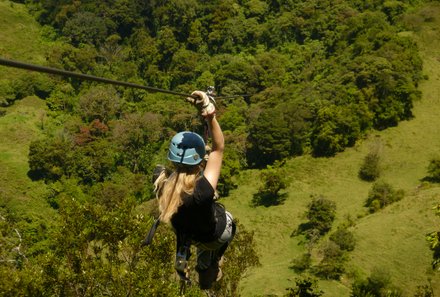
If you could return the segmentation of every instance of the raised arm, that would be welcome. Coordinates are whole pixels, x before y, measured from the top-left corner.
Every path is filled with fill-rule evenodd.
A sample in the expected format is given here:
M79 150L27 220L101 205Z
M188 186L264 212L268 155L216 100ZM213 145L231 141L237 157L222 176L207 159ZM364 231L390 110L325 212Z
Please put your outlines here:
M205 119L208 125L209 133L212 138L212 150L210 154L204 171L204 175L214 189L216 189L221 170L224 148L224 138L223 133L219 124L214 114L206 115Z
M199 111L200 115L204 117L206 122L207 122L209 133L212 139L212 150L210 154L204 171L204 175L215 190L218 183L222 163L224 147L224 140L223 133L219 124L215 116L215 106L210 100L208 96L205 92L199 91L194 91L191 97L186 98L186 100L196 106Z

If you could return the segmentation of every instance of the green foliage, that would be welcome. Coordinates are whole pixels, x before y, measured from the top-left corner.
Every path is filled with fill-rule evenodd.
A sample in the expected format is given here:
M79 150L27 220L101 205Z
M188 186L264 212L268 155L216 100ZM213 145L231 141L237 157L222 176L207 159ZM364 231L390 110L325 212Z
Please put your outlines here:
M430 160L430 162L428 166L428 175L427 179L434 182L440 182L440 159L437 158L435 159Z
M70 176L71 173L68 165L72 164L73 157L71 149L74 143L62 137L58 137L51 140L47 139L43 140L38 140L31 143L29 150L29 158L30 176L37 179L56 180L60 178L64 175Z
M432 266L433 269L440 270L440 231L435 231L428 233L425 237L429 244L430 249L433 251L433 255ZM440 204L432 208L435 212L436 216L440 217Z
M118 118L122 112L123 102L113 87L103 86L98 86L88 90L85 94L82 95L79 100L79 113L82 117L84 121L89 122L98 119L106 124L110 120Z
M404 190L395 190L391 185L384 181L379 181L374 183L369 193L368 197L366 201L365 206L369 208L370 212L373 213L385 207L390 204L391 204L400 200L404 197Z
M307 270L311 267L312 261L311 254L307 252L298 257L292 261L292 265L289 268L293 269L295 272L299 273L303 272Z
M295 281L295 287L286 289L288 293L282 296L289 297L318 297L323 295L324 293L323 291L319 289L317 282L317 280L309 277L304 277L300 278L296 278Z
M36 95L41 98L45 98L51 93L54 88L54 82L51 78L46 76L42 74L30 73L25 73L14 79L4 79L0 80L0 106L8 106L12 104L15 100L19 100L32 95Z
M353 283L350 297L399 297L403 296L399 289L393 287L391 283L391 279L390 275L386 270L376 269L372 271L370 276L365 279L359 279Z
M434 291L431 283L427 284L429 285L421 285L417 287L417 290L414 296L415 297L434 297Z
M106 1L67 3L26 1L41 23L53 25L59 33L70 38L71 44L55 45L48 57L49 64L66 69L100 75L117 76L122 79L142 82L155 87L188 91L214 84L221 94L252 94L245 111L252 111L248 116L224 113L228 119L240 122L248 133L248 146L245 150L249 166L264 167L282 159L311 150L315 156L331 156L352 145L372 127L384 129L412 116L412 102L421 96L416 87L421 78L421 62L414 42L398 34L394 25L411 4L397 1L374 2L367 4L354 1L342 1L335 3L315 1L282 2L247 1L243 2L231 0L210 4L198 0L144 3L122 0L109 5ZM74 80L72 86L86 95L89 87ZM5 85L3 92L8 98L15 92ZM98 116L104 123L103 115L90 114L90 108L84 118ZM127 101L142 101L143 95L131 99L124 97ZM56 101L66 103L65 96L59 94ZM169 126L176 131L176 125ZM233 109L233 103L227 107Z
M254 232L246 230L245 226L244 226L237 221L237 232L232 242L226 251L225 256L226 260L222 269L224 276L219 282L215 283L213 289L217 296L240 296L240 291L239 284L250 268L260 265L259 258L256 249L256 245L254 236Z
M308 220L309 229L314 229L318 231L320 235L324 235L331 229L333 221L334 221L336 213L336 203L328 199L323 196L319 196L317 197L313 197L311 202L309 203L308 208L306 212L306 216Z
M107 34L107 30L106 25L104 19L97 16L91 12L78 12L74 14L67 20L62 30L64 35L70 38L71 42L75 45L83 44L100 44L105 38Z
M41 23L53 26L45 29L53 40L64 35L71 44L56 41L46 56L35 59L54 67L185 92L215 84L219 94L253 94L243 100L219 101L219 115L223 115L227 148L219 190L224 197L235 187L234 175L247 166L263 168L280 160L309 152L316 156L331 156L351 146L371 128L384 129L412 117L412 103L420 97L417 86L421 79L421 63L415 43L398 32L395 26L404 11L413 5L413 1L235 1L138 1L76 1L24 1ZM137 245L150 220L135 218L134 208L150 197L149 176L153 162L164 153L164 141L177 130L201 128L192 108L166 96L116 88L100 87L74 79L50 79L45 75L24 75L18 79L8 73L0 82L0 104L9 105L14 101L34 94L46 99L51 111L45 125L45 136L31 144L29 156L30 175L51 182L47 201L62 214L59 228L50 229L57 234L49 250L45 225L39 225L39 220L30 219L28 237L37 244L26 250L29 261L22 261L22 268L1 266L0 273L8 295L149 295L176 295L176 285L171 280L172 233L160 233L157 249L138 251ZM311 241L328 232L334 219L335 205L309 207L308 222L301 227ZM255 258L240 254L240 248L253 239L245 235L237 246L231 246L232 258L239 255L229 269L233 279L221 289L229 296L238 295L238 283ZM335 259L344 260L333 244L324 251L324 260L315 269L336 279L343 269ZM278 204L285 197L279 193L286 186L273 181L277 174L269 172L259 193ZM352 249L350 234L337 230L330 238L342 251ZM381 207L383 193L379 190L372 203ZM298 287L310 287L311 281L297 281ZM11 227L7 229L8 238L17 240ZM311 266L305 256L303 267ZM7 20L7 28L15 24ZM18 52L6 49L6 54Z
M137 113L127 114L120 120L113 123L114 127L111 137L112 143L115 144L118 152L118 164L123 165L130 169L133 172L142 172L145 174L150 173L152 166L151 162L152 156L156 155L164 138L162 123L162 118L160 115L147 112L143 114Z
M347 229L343 228L338 228L335 232L330 235L330 240L337 244L341 250L346 251L353 251L355 247L356 241L354 236L352 232Z
M375 181L380 175L380 166L379 168L380 158L378 152L371 152L366 155L359 171L359 176L362 180L369 181Z
M233 179L234 176L237 175L242 167L240 161L241 156L235 151L231 149L226 151L224 155L224 160L222 164L221 173L220 177L218 182L217 189L221 197L225 197L229 195L229 192L237 187L237 186Z
M161 231L156 237L152 246L142 249L140 244L146 234L150 219L135 212L136 201L130 188L123 182L119 184L105 183L87 193L77 186L74 180L67 180L62 183L61 190L58 194L60 219L59 226L53 234L53 250L47 253L45 259L40 264L43 274L45 288L50 295L72 295L78 292L85 294L109 294L117 296L128 295L142 295L147 292L156 294L165 292L170 296L177 296L177 287L170 282L173 271L172 262L174 250L173 237Z
M248 159L251 164L262 166L269 164L271 164L277 160L280 160L288 156L292 145L290 132L288 124L281 111L276 109L268 109L260 111L260 113L251 124L249 132L249 141L252 145L248 153Z
M358 139L362 131L359 121L360 116L356 115L359 113L358 106L348 106L328 105L318 110L311 138L314 156L331 156L338 152L343 151L345 147L352 146L354 145L356 139Z
M56 85L54 89L50 94L50 96L46 99L46 103L50 110L56 112L62 112L71 113L76 107L77 103L75 93L73 88L71 84L65 83L61 83Z
M348 260L347 254L341 249L339 245L332 241L328 241L325 245L322 250L323 257L321 261L316 265L312 267L312 272L316 275L322 278L327 279L332 279L339 280L342 275L345 271L345 264Z
M261 205L266 206L277 205L283 202L286 198L286 194L282 194L279 192L287 187L287 181L285 176L285 172L279 167L273 167L269 166L265 169L260 171L260 176L262 183L258 190L258 193L254 194L252 201L252 206L257 206Z

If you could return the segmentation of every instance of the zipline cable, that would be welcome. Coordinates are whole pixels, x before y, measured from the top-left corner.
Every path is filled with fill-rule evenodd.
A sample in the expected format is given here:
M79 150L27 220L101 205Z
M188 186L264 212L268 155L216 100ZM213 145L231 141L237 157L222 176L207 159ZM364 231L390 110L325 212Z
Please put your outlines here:
M64 76L77 78L79 79L95 81L108 84L118 85L126 87L142 89L148 91L164 93L178 96L187 97L196 97L183 93L181 93L163 89L141 85L133 83L126 82L85 74L68 71L49 67L26 63L14 60L11 60L0 57L0 65L11 67L52 74ZM233 96L214 96L216 99L223 98L248 97L250 95L237 95Z

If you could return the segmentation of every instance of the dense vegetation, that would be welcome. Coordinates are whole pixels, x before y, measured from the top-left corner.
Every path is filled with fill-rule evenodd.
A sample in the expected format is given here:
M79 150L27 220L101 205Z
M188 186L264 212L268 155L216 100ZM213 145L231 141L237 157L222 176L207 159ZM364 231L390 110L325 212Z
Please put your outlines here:
M315 156L332 156L350 146L372 129L386 129L412 117L413 101L421 97L417 87L422 78L422 65L415 44L410 38L398 34L402 29L399 17L417 1L347 1L218 0L141 1L137 0L85 1L25 0L25 4L43 27L44 38L50 46L45 58L48 66L188 93L212 85L220 95L251 94L239 98L219 100L219 116L228 145L219 190L224 197L235 187L233 175L246 168L264 168L286 158L309 153ZM177 131L186 129L201 132L203 128L192 107L175 97L69 79L29 74L18 80L3 80L0 86L1 104L7 106L22 98L34 94L46 100L50 115L41 127L45 136L31 143L29 154L29 176L36 180L43 180L48 187L43 196L57 214L50 226L36 226L26 248L21 246L21 235L15 238L16 225L22 218L7 213L0 218L4 238L14 238L2 259L15 259L0 269L3 280L13 271L14 278L3 284L4 291L13 294L86 296L91 294L136 295L158 292L171 296L177 292L177 283L172 281L172 238L164 229L151 249L141 249L139 245L148 228L154 211L150 210L152 167L163 162L168 140ZM258 264L252 236L243 225L240 234L230 252L229 275L217 290L226 296L238 295L238 283L248 267ZM347 230L343 229L333 234L323 252L323 261L314 270L316 275L326 278L338 278L344 269L334 264L343 262L354 243ZM282 202L286 182L279 179L279 168L269 167L261 174L265 184L255 197L255 205L275 205ZM320 197L312 204L308 215L310 231L323 235L331 229L336 205ZM383 196L369 197L376 210L387 204ZM373 180L379 174L368 172L367 176Z
M156 87L188 92L196 88L203 89L213 84L221 95L251 94L250 97L220 101L224 125L228 132L228 140L235 144L234 158L238 163L245 156L249 166L264 166L280 159L310 150L317 156L330 156L351 145L371 128L384 129L412 116L411 109L413 100L420 97L416 87L421 78L421 62L414 44L410 39L397 34L400 28L393 24L410 3L387 1L248 1L191 1L162 2L124 1L26 1L40 22L52 27L46 27L49 36L62 38L65 42L53 48L46 59L51 66L145 84ZM171 130L195 127L190 118L181 118L183 114L190 114L185 107L167 104L148 94L120 89L103 93L89 84L76 81L64 81L48 90L47 83L35 82L34 89L41 90L45 86L51 109L80 117L82 121L76 121L76 126L87 125L97 118L105 125L134 113L153 112L158 118L154 120L160 127L154 127L158 136L161 128ZM107 110L97 110L90 114L97 96L105 96ZM164 139L152 137L149 141L160 143ZM235 168L241 164L230 164Z

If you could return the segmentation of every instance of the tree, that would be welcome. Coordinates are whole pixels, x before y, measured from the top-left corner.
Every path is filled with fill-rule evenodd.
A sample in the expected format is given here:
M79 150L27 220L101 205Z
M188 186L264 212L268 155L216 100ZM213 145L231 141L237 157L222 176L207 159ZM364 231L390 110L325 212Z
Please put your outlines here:
M123 119L115 122L111 137L112 141L116 146L118 153L118 163L125 166L135 173L142 172L149 175L152 167L151 161L156 154L165 138L164 130L162 126L162 117L157 114L147 112L142 114L136 113L126 114Z
M338 228L335 232L330 235L330 240L337 244L342 251L350 251L354 250L356 242L355 238L352 232L345 228Z
M373 213L383 208L388 205L401 200L404 196L404 190L395 190L391 185L384 181L378 181L373 184L372 188L369 193L368 197L365 204L366 207L369 207L369 211Z
M85 44L91 44L98 45L102 43L105 39L107 35L107 30L105 22L103 19L91 12L76 12L72 17L67 20L65 25L63 28L63 34L71 39L71 40L74 45Z
M318 288L317 280L309 277L304 277L300 278L296 278L295 281L295 287L286 289L289 292L283 296L287 297L317 297L321 296L325 293L324 292Z
M52 139L48 139L38 140L31 142L29 150L29 175L34 179L43 179L47 181L56 181L64 175L70 176L72 172L71 167L73 160L72 149L74 144L69 139L62 137L56 137Z
M115 184L111 182L96 186L89 194L76 184L75 180L64 180L61 190L58 194L60 203L58 228L54 230L52 237L53 249L45 255L39 266L43 273L45 294L74 296L79 293L83 295L96 294L107 294L118 296L155 294L177 295L177 284L172 282L173 269L172 262L174 251L173 237L170 230L163 228L159 230L152 245L146 248L140 247L152 219L147 215L142 215L136 211L136 201L132 193L132 189L126 185L129 180L121 180Z
M222 268L224 271L224 276L220 281L214 284L213 289L217 296L239 296L240 289L239 286L240 282L246 274L249 268L261 265L259 261L259 256L256 250L255 245L254 233L247 230L245 226L236 221L237 227L237 232L233 240L226 251L225 256L227 260Z
M338 280L345 271L345 267L344 266L348 259L347 254L341 249L339 245L332 241L328 241L322 250L323 257L319 264L313 267L312 268L313 272L318 276L325 279L333 279Z
M358 279L353 283L350 296L353 297L401 297L402 295L399 289L393 287L391 283L391 278L389 272L384 269L376 268L371 272L370 276L365 279Z
M174 78L172 83L172 87L186 83L193 80L201 74L197 71L200 59L200 55L192 51L187 50L183 48L181 48L174 53L172 59L170 66L170 72L172 77Z
M174 53L179 49L180 45L176 39L173 30L169 26L165 26L158 32L157 47L162 56L162 58L158 66L160 70L164 71L168 70L170 64L172 60Z
M287 186L287 181L285 176L285 172L279 167L273 167L269 166L265 169L260 171L260 177L262 181L262 185L259 187L258 192L254 196L252 200L252 205L256 206L261 205L266 206L277 205L283 202L286 198L286 194L280 194L280 191L285 189Z
M118 118L121 115L123 107L123 102L116 91L113 87L96 86L90 89L84 94L80 97L79 108L78 112L86 122L90 122L98 118L101 122L106 123L110 120Z
M440 159L438 158L437 158L430 160L428 167L428 175L427 179L434 182L440 182Z
M433 252L432 268L438 270L440 270L440 231L435 231L428 233L426 236L426 240L428 241L430 248ZM439 204L432 208L435 212L435 215L439 217L440 217L440 204Z
M311 202L309 203L307 213L306 211L306 216L309 221L308 223L310 229L314 229L318 230L319 234L323 235L329 231L335 218L336 214L336 203L328 199L323 196L319 196L317 197L313 197Z
M369 181L373 181L377 179L379 177L380 173L379 163L380 157L378 153L379 152L369 152L365 157L362 165L359 171L359 176L362 180Z
M358 105L351 104L343 106L331 104L319 108L315 118L311 138L313 153L316 156L332 156L339 152L343 151L347 147L352 146L362 133L362 123L360 119L362 119L362 108Z
M251 146L248 150L248 159L250 164L259 167L272 164L277 160L281 160L289 156L292 147L290 131L288 124L281 110L274 108L262 110L256 118L251 120L249 134L249 141Z

